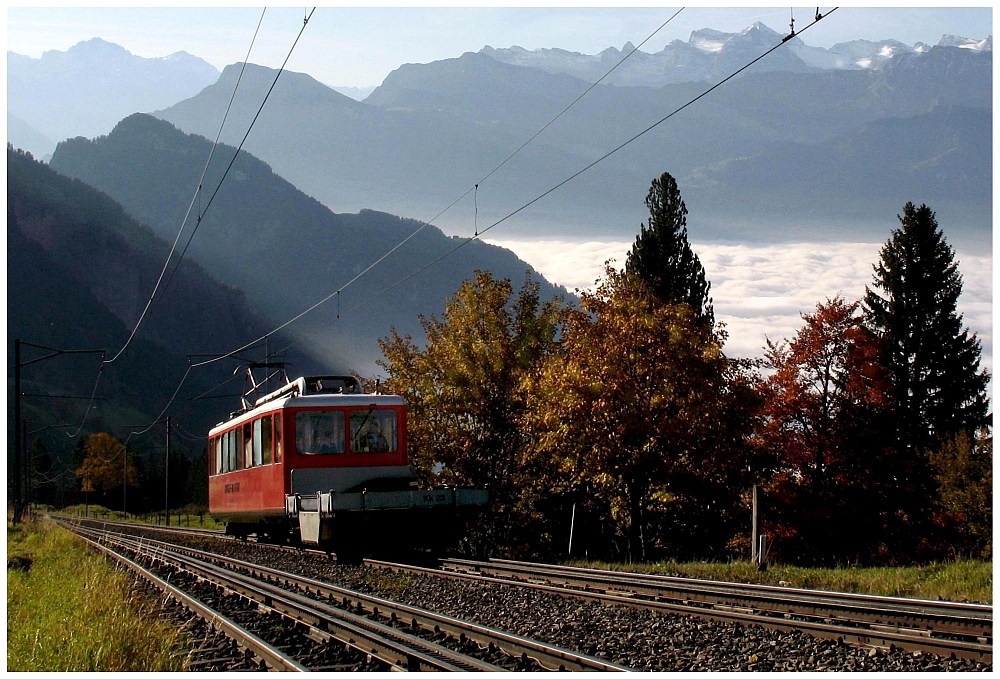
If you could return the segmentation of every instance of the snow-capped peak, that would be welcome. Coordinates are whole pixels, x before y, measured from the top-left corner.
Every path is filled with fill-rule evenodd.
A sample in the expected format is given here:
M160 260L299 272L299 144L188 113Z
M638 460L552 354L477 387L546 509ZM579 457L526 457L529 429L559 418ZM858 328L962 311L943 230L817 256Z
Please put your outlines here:
M706 52L720 52L726 41L730 39L734 34L730 33L725 33L712 29L702 29L692 32L688 43L697 49Z
M941 39L937 45L947 47L956 47L978 51L992 51L992 41L991 36L987 36L984 40L977 40L946 34Z

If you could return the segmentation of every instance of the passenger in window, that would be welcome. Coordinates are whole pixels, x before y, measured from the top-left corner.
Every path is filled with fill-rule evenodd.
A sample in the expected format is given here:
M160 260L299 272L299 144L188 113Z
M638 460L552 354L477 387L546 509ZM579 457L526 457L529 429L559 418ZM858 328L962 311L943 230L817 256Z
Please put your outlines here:
M387 438L382 434L381 425L377 420L368 425L366 433L364 434L362 446L364 452L388 452L389 448Z
M334 454L343 452L343 435L338 433L330 421L324 421L317 435L316 442L317 452L321 454Z

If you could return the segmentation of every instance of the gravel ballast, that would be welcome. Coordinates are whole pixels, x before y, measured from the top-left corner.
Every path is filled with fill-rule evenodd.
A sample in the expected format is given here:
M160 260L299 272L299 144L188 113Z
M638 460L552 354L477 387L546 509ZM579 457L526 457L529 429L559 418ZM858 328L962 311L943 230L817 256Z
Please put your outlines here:
M511 585L474 583L419 574L392 573L363 566L339 565L324 556L275 550L233 541L197 540L197 547L278 569L286 570L355 590L532 638L639 670L659 671L992 671L992 665L910 651L860 648L799 633L782 632L756 626L708 621L681 615L666 614L563 597Z

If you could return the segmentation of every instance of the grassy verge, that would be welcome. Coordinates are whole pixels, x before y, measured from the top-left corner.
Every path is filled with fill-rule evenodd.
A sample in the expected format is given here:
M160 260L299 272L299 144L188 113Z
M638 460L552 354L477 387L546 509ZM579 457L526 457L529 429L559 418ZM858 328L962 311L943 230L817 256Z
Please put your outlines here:
M41 508L37 511L51 511L74 517L86 517L104 519L111 521L126 521L149 525L163 525L164 519L163 513L135 514L128 514L127 518L119 511L110 510L100 505L73 505L60 510L49 508ZM225 528L225 523L216 521L206 513L193 513L182 510L176 511L172 510L169 518L171 526L178 526L216 530L221 530Z
M138 599L132 593L130 580L123 572L114 570L103 557L86 549L81 541L68 532L44 522L7 527L7 671L181 671L182 660L172 655L177 639L177 632L156 619L149 603Z
M704 562L686 563L669 562L628 565L597 563L574 563L589 567L657 573L707 579L775 585L834 591L854 592L888 596L992 603L992 561L959 560L954 562L908 567L886 567L876 568L844 567L828 569L773 565L763 572L758 572L750 562L713 563Z

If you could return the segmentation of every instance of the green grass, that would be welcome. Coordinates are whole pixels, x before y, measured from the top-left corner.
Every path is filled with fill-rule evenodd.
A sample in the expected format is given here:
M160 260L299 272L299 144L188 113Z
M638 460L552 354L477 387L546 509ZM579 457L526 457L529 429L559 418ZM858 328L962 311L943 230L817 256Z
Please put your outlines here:
M93 505L86 506L81 504L67 507L61 510L49 510L67 516L83 518L85 514L91 518L105 519L111 521L126 521L149 525L163 525L164 518L162 512L136 515L130 513L126 519L120 511L111 510L99 505ZM182 510L171 510L170 517L170 526L177 526L221 530L225 529L225 523L217 521L205 512L200 513Z
M667 562L629 565L577 562L572 565L630 571L657 573L716 580L786 586L822 590L864 593L888 596L992 603L992 561L959 560L951 562L908 567L885 567L873 568L851 567L829 568L804 568L791 566L771 565L765 572L758 572L749 561L723 563L695 562L687 563Z
M173 653L178 642L177 631L157 620L148 602L137 599L132 593L130 580L124 573L111 567L104 557L85 548L84 543L70 533L45 522L8 526L7 543L8 564L7 579L7 671L181 671L183 661Z

